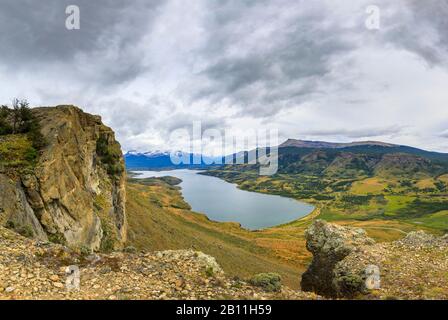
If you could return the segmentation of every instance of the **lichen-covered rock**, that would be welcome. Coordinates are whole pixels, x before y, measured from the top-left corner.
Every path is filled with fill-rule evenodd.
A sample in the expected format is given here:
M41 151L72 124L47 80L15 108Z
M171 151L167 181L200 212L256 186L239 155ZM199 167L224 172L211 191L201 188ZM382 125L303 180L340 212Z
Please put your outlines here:
M352 298L356 297L374 299L402 298L407 299L448 299L448 279L445 274L448 269L448 236L438 237L420 231L408 233L403 239L394 242L384 243L376 243L368 237L363 230L329 224L323 221L315 221L306 233L307 247L313 254L313 260L307 271L302 275L302 289L306 291L313 291L324 296L336 298Z
M267 292L275 292L280 291L282 286L281 281L281 277L279 274L275 273L261 273L252 277L249 281L249 283L253 285L253 286L260 287Z
M9 182L6 177L0 177L0 188L9 189L8 193L0 192L0 204L4 211L8 210L0 221L4 225L11 222L30 228L34 236L43 239L48 238L53 241L64 243L71 247L108 250L120 248L126 239L125 190L125 177L124 162L119 144L115 139L113 131L102 123L100 117L88 114L73 106L60 106L48 108L36 108L32 110L41 127L41 132L46 141L46 145L42 151L33 172L22 173L17 181ZM13 184L13 190L9 188Z
M412 232L408 234L405 238L399 241L397 243L405 246L424 247L429 247L442 244L444 242L443 238L439 238L421 231L415 231L417 232Z
M223 270L217 262L215 258L204 253L199 251L189 250L169 250L165 251L160 251L155 254L162 259L174 260L185 259L190 259L193 257L199 264L203 266L204 271L210 270L213 275L222 274Z
M376 243L372 239L367 236L364 230L333 225L321 220L316 220L306 232L307 249L313 254L313 259L311 264L306 272L302 276L301 286L304 291L312 291L322 295L335 297L351 295L363 285L363 276L357 272L352 274L346 274L342 273L338 275L335 272L337 265L346 257L353 252L361 250L362 246L367 246Z

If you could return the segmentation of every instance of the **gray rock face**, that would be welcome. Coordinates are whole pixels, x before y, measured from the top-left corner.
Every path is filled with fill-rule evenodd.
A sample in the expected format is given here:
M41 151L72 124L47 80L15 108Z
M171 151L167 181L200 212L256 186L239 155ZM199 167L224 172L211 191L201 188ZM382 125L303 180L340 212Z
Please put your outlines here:
M360 289L364 286L365 276L361 273L352 274L340 273L337 272L338 264L349 255L359 250L364 246L369 246L376 242L367 236L364 230L344 227L330 224L321 220L316 220L306 233L307 248L313 255L313 259L311 264L306 272L302 276L301 286L304 291L312 291L325 296L335 297L339 297L351 295L352 291L356 291Z
M28 202L25 192L20 183L15 182L5 175L0 173L0 224L4 224L8 223L12 226L17 226L18 230L28 234L25 235L31 236L44 241L48 240L47 236L29 203Z

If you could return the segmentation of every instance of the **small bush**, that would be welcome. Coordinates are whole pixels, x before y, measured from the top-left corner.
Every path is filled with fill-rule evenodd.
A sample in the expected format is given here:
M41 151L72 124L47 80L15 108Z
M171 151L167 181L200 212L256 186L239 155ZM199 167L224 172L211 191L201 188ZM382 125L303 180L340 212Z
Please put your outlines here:
M342 296L349 297L354 297L362 293L364 293L365 285L364 281L361 276L355 275L345 275L338 278L337 281L338 290Z
M22 225L24 226L17 225L12 221L7 221L5 225L6 228L12 230L17 233L27 238L33 238L34 236L34 232L31 226L29 225Z
M214 275L214 271L212 267L208 266L205 270L205 273L207 277L213 277Z
M281 287L281 277L279 274L275 273L262 273L256 275L249 280L249 283L254 286L264 288L262 289L268 292L275 292L280 291Z
M113 234L111 230L111 228L108 222L103 219L102 218L103 238L101 239L100 250L102 252L109 253L115 250L115 242L113 238Z
M12 221L7 221L5 225L5 228L10 229L15 229L15 223Z
M116 146L110 144L105 136L101 136L97 141L96 150L97 153L105 167L108 174L113 177L121 174L124 170L123 166L120 161L121 155L121 149Z
M135 247L131 246L128 246L124 248L123 251L124 252L133 254L137 253L137 249Z
M13 129L9 122L8 123L8 118L10 114L10 109L6 106L2 106L0 109L0 135L5 135L13 133Z
M81 248L79 250L81 255L83 256L87 256L91 254L92 252L92 251L89 247L85 246L81 246Z
M31 226L27 225L26 225L19 227L17 230L18 233L24 237L29 238L33 238L34 236L34 232Z
M54 234L48 234L48 238L50 242L63 245L66 245L66 240L63 234L58 232Z
M25 151L24 156L25 160L31 162L37 159L38 155L37 150L33 148L30 148Z

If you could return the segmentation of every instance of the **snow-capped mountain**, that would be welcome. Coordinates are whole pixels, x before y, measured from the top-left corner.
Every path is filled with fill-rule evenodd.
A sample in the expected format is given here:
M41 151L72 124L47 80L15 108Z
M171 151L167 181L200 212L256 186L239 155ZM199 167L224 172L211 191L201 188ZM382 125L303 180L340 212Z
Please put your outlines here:
M142 156L150 158L153 157L168 156L170 155L170 151L164 151L158 150L146 152L140 152L133 150L131 150L124 155L127 156Z
M162 169L185 168L197 168L209 166L211 163L221 159L217 157L214 158L180 151L176 151L176 156L181 159L190 159L189 164L174 164L171 158L171 151L164 151L157 150L146 152L130 151L124 155L127 169Z

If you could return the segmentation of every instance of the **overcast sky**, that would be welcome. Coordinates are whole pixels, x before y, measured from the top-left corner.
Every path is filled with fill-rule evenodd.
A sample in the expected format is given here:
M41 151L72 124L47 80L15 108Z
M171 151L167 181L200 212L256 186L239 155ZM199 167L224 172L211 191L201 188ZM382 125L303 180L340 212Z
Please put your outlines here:
M192 121L201 120L205 128L240 130L250 128L270 127L279 129L281 139L290 138L333 141L378 140L448 152L448 0L349 1L343 0L193 0L139 0L131 1L109 0L1 0L0 8L0 101L7 104L14 97L27 98L33 106L65 104L75 104L89 112L101 115L106 123L114 129L124 149L144 151L170 148L166 140L173 130L192 126ZM65 26L67 5L77 4L80 8L81 30L67 30ZM368 30L365 25L367 6L376 4L381 10L380 30Z

